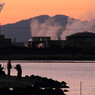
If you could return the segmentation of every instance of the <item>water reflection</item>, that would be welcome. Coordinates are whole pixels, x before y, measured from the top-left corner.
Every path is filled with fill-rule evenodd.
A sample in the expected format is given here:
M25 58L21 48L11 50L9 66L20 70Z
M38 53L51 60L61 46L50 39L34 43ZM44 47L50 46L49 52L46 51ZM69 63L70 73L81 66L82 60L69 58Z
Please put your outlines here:
M12 61L12 65L14 66L19 63L20 65L21 63L23 74L23 76L28 75L33 75L31 74L38 75L44 77L52 78L52 79L60 81L66 81L68 86L70 86L69 90L68 88L69 92L67 92L67 95L79 95L80 93L80 81L82 81L82 94L85 95L95 95L95 74L94 76L95 72L95 64L93 63L44 63L46 64L42 63L33 63L29 60L30 61L26 61L22 60L23 61ZM2 64L5 66L7 62L7 60L3 60L5 61L1 61L1 65ZM16 75L16 70L14 69L12 69L12 75Z

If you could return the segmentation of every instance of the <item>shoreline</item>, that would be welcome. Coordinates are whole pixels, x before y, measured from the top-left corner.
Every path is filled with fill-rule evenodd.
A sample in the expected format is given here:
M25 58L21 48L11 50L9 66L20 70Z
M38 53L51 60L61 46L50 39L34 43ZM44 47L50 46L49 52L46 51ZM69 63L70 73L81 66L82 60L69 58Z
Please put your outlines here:
M21 78L21 80L16 80L16 76L7 77L9 76L4 77L0 76L0 95L7 95L5 94L12 95L47 95L48 92L48 95L67 95L64 93L69 91L65 89L69 88L70 87L66 85L68 84L64 81L60 82L52 79L48 79L47 77L36 76L32 75L30 76L26 75L26 76ZM53 94L56 93L58 94ZM13 94L10 94L11 93ZM19 93L21 94L18 94ZM43 93L45 94L42 94Z
M10 61L14 63L16 62L20 62L23 63L21 62L26 63L28 62L29 63L95 63L94 59L93 61L89 60L12 60ZM0 60L0 63L7 62L9 60Z
M30 63L95 63L95 61L93 60L10 60L14 63L17 62L19 62L28 63L26 62ZM0 60L0 63L7 62L9 60Z
M52 78L43 77L36 75L29 75L31 76L26 75L21 77L21 80L17 80L16 77L18 76L15 76L11 75L10 77L6 75L6 77L0 76L0 88L3 87L10 87L8 88L17 87L15 86L20 87L26 87L30 85L32 86L33 85L37 82L38 84L38 82L41 84L39 84L41 88L42 84L46 84L42 86L44 87L48 85L48 83L50 87L51 86L52 86L54 85L51 85L53 82L54 84L55 82L54 87L58 86L60 88L64 88L65 87L69 88L69 87L65 85L68 83L64 82L64 85L61 85L61 82L56 80L50 79ZM52 83L50 84L49 84L50 82Z
M83 60L76 60L78 61L74 60L31 60L31 62L35 63L39 62L37 63L95 63L95 61Z

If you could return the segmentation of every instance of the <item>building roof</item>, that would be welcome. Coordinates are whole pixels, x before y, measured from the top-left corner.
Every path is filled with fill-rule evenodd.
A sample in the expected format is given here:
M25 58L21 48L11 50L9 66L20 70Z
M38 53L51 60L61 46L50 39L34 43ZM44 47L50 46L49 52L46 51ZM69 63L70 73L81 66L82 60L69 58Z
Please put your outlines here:
M95 33L87 32L78 32L80 33L76 33L66 37L68 38L69 36L69 38L78 37L95 37Z

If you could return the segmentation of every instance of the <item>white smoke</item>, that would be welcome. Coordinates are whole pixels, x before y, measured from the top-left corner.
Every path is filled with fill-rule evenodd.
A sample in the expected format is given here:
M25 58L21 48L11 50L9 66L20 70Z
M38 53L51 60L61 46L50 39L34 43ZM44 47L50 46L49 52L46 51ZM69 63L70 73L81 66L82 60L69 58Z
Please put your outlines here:
M81 20L87 19L89 21L94 19L95 17L95 12L91 11L88 11L86 12L78 18L82 19Z
M31 22L31 26L30 24L31 30L31 36L50 36L51 38L51 40L59 40L57 39L65 40L66 36L68 36L75 33L86 31L95 33L95 19L88 21L82 21L70 18L69 16L68 18L67 25L65 27L60 25L60 23L55 22L55 19L51 17L49 18L43 23L38 23L40 22L36 19L33 19Z
M58 40L59 39L60 31L62 31L63 27L58 23L56 23L54 19L50 17L49 19L48 17L47 21L46 19L44 23L38 23L40 22L36 19L33 19L31 22L31 26L30 24L31 28L31 35L34 36L50 36L52 40Z
M1 11L3 7L5 4L5 3L0 2L0 11Z
M62 31L61 39L63 40L67 37L65 36L68 36L72 34L86 31L91 32L93 32L94 34L95 30L95 19L94 19L90 21L85 21L83 22L79 20L72 20L72 18L68 18L68 22L65 28L66 29Z

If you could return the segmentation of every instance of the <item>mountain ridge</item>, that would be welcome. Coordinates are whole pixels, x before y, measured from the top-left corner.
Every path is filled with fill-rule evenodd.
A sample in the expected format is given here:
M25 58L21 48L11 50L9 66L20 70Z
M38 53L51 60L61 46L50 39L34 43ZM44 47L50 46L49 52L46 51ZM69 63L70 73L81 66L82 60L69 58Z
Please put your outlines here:
M38 16L24 20L19 21L15 23L10 24L2 25L1 30L1 35L5 35L5 38L11 38L13 40L15 38L17 42L25 42L29 39L31 38L31 34L30 23L33 19L37 19L39 22L40 23L46 22L44 21L49 18L51 17L48 15L41 15L39 16ZM62 15L56 15L50 18L54 18L56 20L54 21L60 24L60 25L65 27L67 24L68 16ZM74 21L74 18L73 19Z

